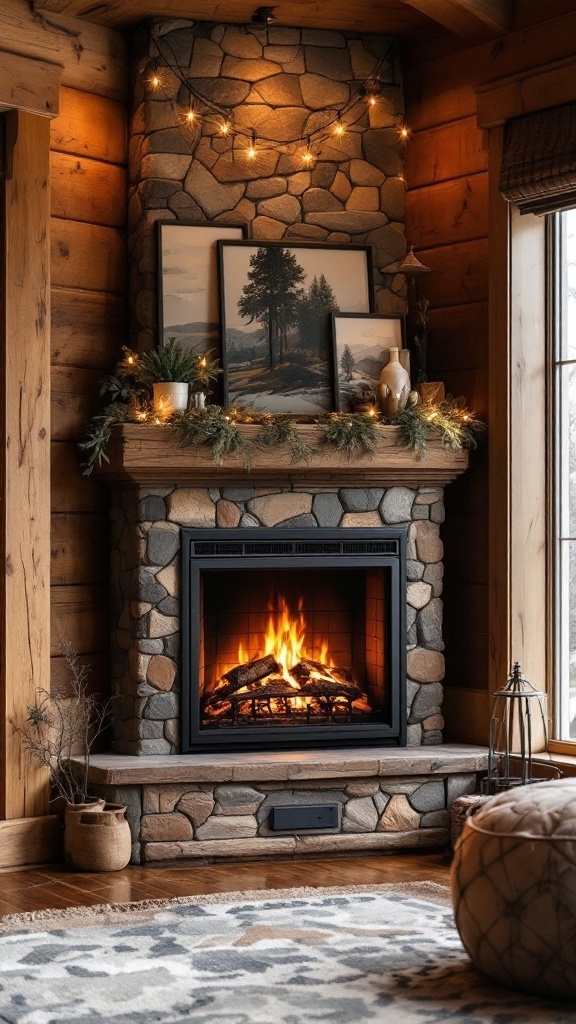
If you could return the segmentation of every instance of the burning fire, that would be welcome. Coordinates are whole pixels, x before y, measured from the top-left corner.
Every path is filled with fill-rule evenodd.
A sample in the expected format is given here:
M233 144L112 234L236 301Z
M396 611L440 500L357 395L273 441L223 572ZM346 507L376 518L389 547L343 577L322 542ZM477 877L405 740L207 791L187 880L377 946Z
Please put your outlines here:
M327 641L322 640L319 650L311 650L306 647L306 638L307 624L303 610L303 599L299 597L296 615L292 612L284 595L279 595L276 603L271 599L268 604L269 615L266 632L263 638L261 647L255 655L249 655L240 642L238 649L238 665L248 661L254 657L271 655L278 664L282 678L296 689L301 689L300 683L291 674L291 669L306 659L319 661L329 668L335 665L329 654Z

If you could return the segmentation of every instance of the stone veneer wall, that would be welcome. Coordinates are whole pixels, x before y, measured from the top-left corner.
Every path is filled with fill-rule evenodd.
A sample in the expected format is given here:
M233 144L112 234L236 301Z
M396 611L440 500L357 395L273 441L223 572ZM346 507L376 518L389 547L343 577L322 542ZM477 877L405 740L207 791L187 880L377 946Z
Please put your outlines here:
M405 253L403 155L396 128L403 122L403 94L400 84L385 85L377 103L339 140L324 141L316 165L306 171L298 154L285 149L331 121L390 49L390 38L355 33L292 28L224 25L157 19L150 23L169 62L186 70L197 92L233 116L234 124L248 135L254 127L259 143L259 156L252 162L245 156L246 141L231 152L232 139L220 136L215 118L207 115L195 133L183 125L173 101L188 105L188 93L172 70L164 70L162 90L147 89L144 71L156 48L142 27L134 35L134 107L130 133L130 189L129 216L133 339L139 347L150 348L157 340L157 260L154 224L157 219L249 223L252 238L367 243L373 246L376 313L405 313L405 277L380 274L379 270ZM396 58L384 68L383 81L400 83L399 63Z
M473 770L452 774L345 777L346 767L338 768L326 763L325 777L239 783L221 782L119 786L94 786L95 791L110 801L126 805L133 836L133 863L217 857L237 858L284 857L354 851L446 846L449 838L450 808L455 798L476 791L478 774ZM336 802L339 806L339 825L336 829L299 831L286 835L271 831L268 819L274 805L300 805ZM221 769L215 767L212 773L216 780Z
M438 527L444 520L443 491L432 487L346 488L335 491L256 487L193 488L180 486L119 490L112 500L113 543L113 611L114 631L113 676L116 694L114 750L127 754L165 754L178 752L179 732L180 526L213 528L258 527L290 528L331 527L373 527L404 524L408 527L407 640L408 746L442 743L443 720L441 710L444 663L442 633L443 548Z

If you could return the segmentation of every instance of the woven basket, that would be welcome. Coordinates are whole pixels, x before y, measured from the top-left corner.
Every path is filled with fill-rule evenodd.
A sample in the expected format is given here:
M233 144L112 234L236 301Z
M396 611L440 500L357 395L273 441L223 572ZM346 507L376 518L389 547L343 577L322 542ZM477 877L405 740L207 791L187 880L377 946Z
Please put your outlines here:
M454 800L451 806L450 843L452 851L454 850L456 843L462 832L467 817L485 803L491 797L478 794L465 795Z
M80 813L88 811L96 813L102 811L105 805L105 800L98 797L92 797L86 803L76 804L66 803L64 814L65 827L64 838L64 849L65 863L71 866L72 860L70 851L73 841L73 836L75 828L79 820Z
M73 866L78 870L103 872L120 870L129 863L131 856L131 835L129 825L125 818L126 807L106 803L100 811L85 811L80 814L71 835L70 853Z

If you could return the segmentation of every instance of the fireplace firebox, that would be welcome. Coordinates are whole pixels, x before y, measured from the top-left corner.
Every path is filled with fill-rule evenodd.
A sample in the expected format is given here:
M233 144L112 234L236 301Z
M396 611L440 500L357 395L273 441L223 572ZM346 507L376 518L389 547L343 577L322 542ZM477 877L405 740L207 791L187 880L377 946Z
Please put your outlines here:
M292 748L359 744L405 745L406 739L406 529L400 528L329 530L286 530L268 529L216 530L181 528L182 601L182 752Z

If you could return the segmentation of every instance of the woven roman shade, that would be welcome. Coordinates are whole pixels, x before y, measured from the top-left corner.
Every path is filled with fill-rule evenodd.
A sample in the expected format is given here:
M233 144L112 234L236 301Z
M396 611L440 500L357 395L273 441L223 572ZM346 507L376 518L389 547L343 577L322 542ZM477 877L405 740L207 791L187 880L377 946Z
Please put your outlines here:
M519 117L506 122L500 184L500 191L507 200L516 204L522 213L544 214L576 206L576 103L570 103Z

